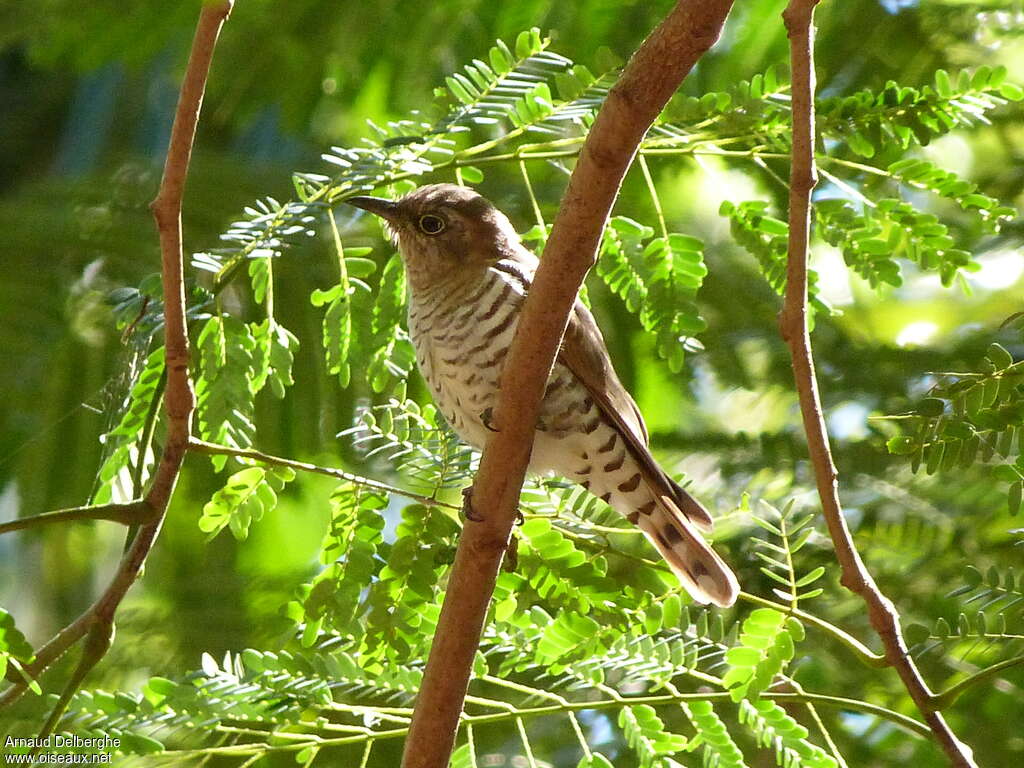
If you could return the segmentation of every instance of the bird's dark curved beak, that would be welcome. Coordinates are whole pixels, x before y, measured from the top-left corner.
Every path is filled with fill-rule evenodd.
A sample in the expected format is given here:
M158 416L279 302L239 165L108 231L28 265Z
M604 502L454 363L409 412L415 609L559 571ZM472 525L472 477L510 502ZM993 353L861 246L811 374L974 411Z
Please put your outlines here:
M398 211L398 204L393 201L386 199L367 196L357 196L346 199L344 202L355 207L365 210L391 222L396 218Z

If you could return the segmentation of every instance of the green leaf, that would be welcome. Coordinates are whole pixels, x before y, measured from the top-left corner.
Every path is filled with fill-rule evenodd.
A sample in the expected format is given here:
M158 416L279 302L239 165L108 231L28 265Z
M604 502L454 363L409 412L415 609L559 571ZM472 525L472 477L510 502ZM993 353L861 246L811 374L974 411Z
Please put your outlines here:
M255 433L254 418L254 396L260 380L265 380L265 372L258 369L259 360L256 340L249 325L231 316L212 316L203 327L197 341L199 368L196 384L197 405L196 412L199 435L202 439L236 448L248 448L252 446ZM215 468L221 471L227 460L227 456L219 455L211 458Z
M1013 356L1003 347L997 343L992 343L987 350L986 356L993 364L997 370L1003 370L1013 365Z
M825 572L825 568L822 566L818 566L801 578L796 581L795 586L799 588L806 586L812 583L822 576Z
M471 184L478 184L484 181L484 174L482 170L474 166L463 166L460 170L463 180Z
M214 494L213 498L204 506L199 523L199 528L213 537L228 525L236 539L242 540L246 538L251 524L261 519L267 510L276 506L278 492L296 476L294 470L286 467L254 467L246 468L230 476L225 486Z
M1024 99L1024 89L1017 85L1009 82L1004 82L999 86L998 91L1002 97L1011 101L1019 101Z
M916 441L912 437L906 436L897 436L889 439L886 444L888 449L891 454L900 455L907 455L913 453L917 447Z
M747 768L743 754L730 735L726 725L716 713L711 703L706 701L695 701L683 707L698 735L688 743L688 749L692 750L699 744L703 749L703 764L718 766L718 768Z
M1022 480L1018 479L1010 485L1008 496L1008 510L1011 515L1015 515L1020 511L1022 500L1022 491L1024 491L1024 486L1022 486Z
M102 504L121 499L115 499L116 488L131 487L134 464L139 461L137 449L133 463L133 451L143 436L147 421L155 416L164 384L164 349L161 345L147 357L145 364L131 388L127 403L117 424L103 436L102 441L107 452L98 474L100 484L93 498L93 503ZM144 480L148 477L144 471L140 476ZM137 489L134 494L139 494L142 489Z
M618 722L623 731L627 742L637 755L641 765L645 768L653 768L658 758L678 753L686 747L687 741L682 735L669 732L665 729L664 724L653 708L647 705L625 706L619 712Z
M743 700L739 707L739 721L752 729L759 744L774 751L776 764L783 768L836 768L837 761L821 748L809 741L807 729L801 725L778 704L768 699L760 699L754 702Z
M930 637L931 633L928 627L921 624L908 624L904 631L904 635L909 645L913 646L923 643Z
M1 680L9 664L14 665L20 672L20 664L31 663L34 659L34 650L20 630L16 627L14 617L4 609L0 607L0 678Z
M766 689L794 655L794 640L786 626L786 617L775 609L759 608L752 612L744 622L738 645L727 652L726 661L730 665L723 678L723 684L730 689L731 698L737 702L745 698L756 700L761 692Z
M350 626L357 616L367 609L363 603L369 596L364 593L368 584L377 579L382 563L377 557L383 543L382 533L385 523L383 512L388 500L384 494L347 481L338 485L330 497L331 519L321 547L321 562L325 567L313 581L301 606L301 617L307 621L322 621L329 627L345 628Z

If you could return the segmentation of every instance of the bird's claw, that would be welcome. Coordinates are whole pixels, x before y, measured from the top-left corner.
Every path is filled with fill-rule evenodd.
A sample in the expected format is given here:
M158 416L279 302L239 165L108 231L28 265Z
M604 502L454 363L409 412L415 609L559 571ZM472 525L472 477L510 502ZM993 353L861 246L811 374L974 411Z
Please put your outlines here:
M466 520L474 522L481 522L485 519L481 516L477 515L473 508L471 498L474 487L470 486L462 490L463 500L461 511Z
M502 563L502 569L507 572L512 573L516 571L518 564L518 540L514 533L509 540L506 549L506 553Z
M461 492L463 497L461 512L465 519L474 522L481 522L486 518L476 513L472 505L472 498L473 486L465 487ZM524 524L525 518L521 510L518 507L515 512L515 525L520 526Z
M499 431L493 424L493 407L488 407L482 411L479 416L481 422L486 429L491 432L497 432Z

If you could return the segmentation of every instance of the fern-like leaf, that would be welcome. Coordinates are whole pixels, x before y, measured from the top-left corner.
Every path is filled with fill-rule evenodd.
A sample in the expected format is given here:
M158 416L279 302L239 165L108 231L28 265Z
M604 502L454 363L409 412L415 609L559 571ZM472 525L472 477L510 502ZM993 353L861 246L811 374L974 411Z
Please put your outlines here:
M663 722L652 707L646 705L624 706L619 715L618 722L626 738L627 742L636 754L642 768L656 768L665 764L662 758L676 754L686 747L687 741L685 737L666 730Z
M745 698L755 700L770 686L775 678L792 658L795 652L795 642L804 638L803 630L798 620L773 609L758 608L744 621L738 645L728 650L724 656L730 667L723 678L723 683L729 688L732 699L737 702Z
M230 477L224 487L215 493L212 499L204 506L199 523L199 528L213 537L228 525L236 539L243 540L247 537L251 524L260 520L266 511L274 509L277 504L277 495L295 476L295 471L287 467L264 467L252 466L235 473Z
M784 709L774 702L766 699L761 699L752 702L745 699L739 703L739 721L752 729L760 746L773 750L778 768L836 768L837 764L836 760L819 747L808 741L808 730L791 718Z

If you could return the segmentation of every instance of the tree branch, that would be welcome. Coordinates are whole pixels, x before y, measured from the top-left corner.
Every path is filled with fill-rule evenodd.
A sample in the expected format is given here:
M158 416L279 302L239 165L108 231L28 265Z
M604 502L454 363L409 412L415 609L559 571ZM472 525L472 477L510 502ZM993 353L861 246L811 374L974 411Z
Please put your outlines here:
M899 615L893 603L882 594L860 557L842 511L838 495L838 474L831 452L816 379L808 326L807 265L810 224L810 197L817 180L814 150L814 126L813 11L819 0L791 0L783 14L790 42L792 77L792 151L789 208L789 243L786 292L780 322L781 333L789 347L808 446L824 517L842 570L841 583L860 596L867 605L870 622L884 644L886 661L897 670L909 694L923 715L932 733L954 766L965 768L976 765L969 747L958 739L935 708L935 698L920 674L902 638Z
M84 506L52 511L40 514L19 518L0 525L0 535L7 533L53 523L87 520L101 520L115 522L125 525L139 525L153 521L153 511L143 498L131 502Z
M693 65L718 39L732 0L681 0L636 52L603 104L574 169L504 365L494 422L498 430L489 436L471 496L472 507L485 520L467 524L463 529L403 757L403 768L443 768L448 765L474 659L500 563L507 546L531 449L543 391L582 281L595 261L600 236L625 174L646 132Z
M167 438L150 488L143 502L152 513L129 546L107 588L92 606L39 650L34 661L23 668L34 679L79 640L88 635L85 651L46 724L42 736L56 724L66 703L93 666L105 653L112 635L114 614L128 590L137 578L159 533L188 445L195 399L188 370L189 350L186 321L181 232L181 203L200 109L213 54L221 27L232 10L233 0L204 4L200 14L176 110L160 189L152 205L161 244L165 326ZM6 690L0 698L0 707L13 703L28 685L20 680Z

